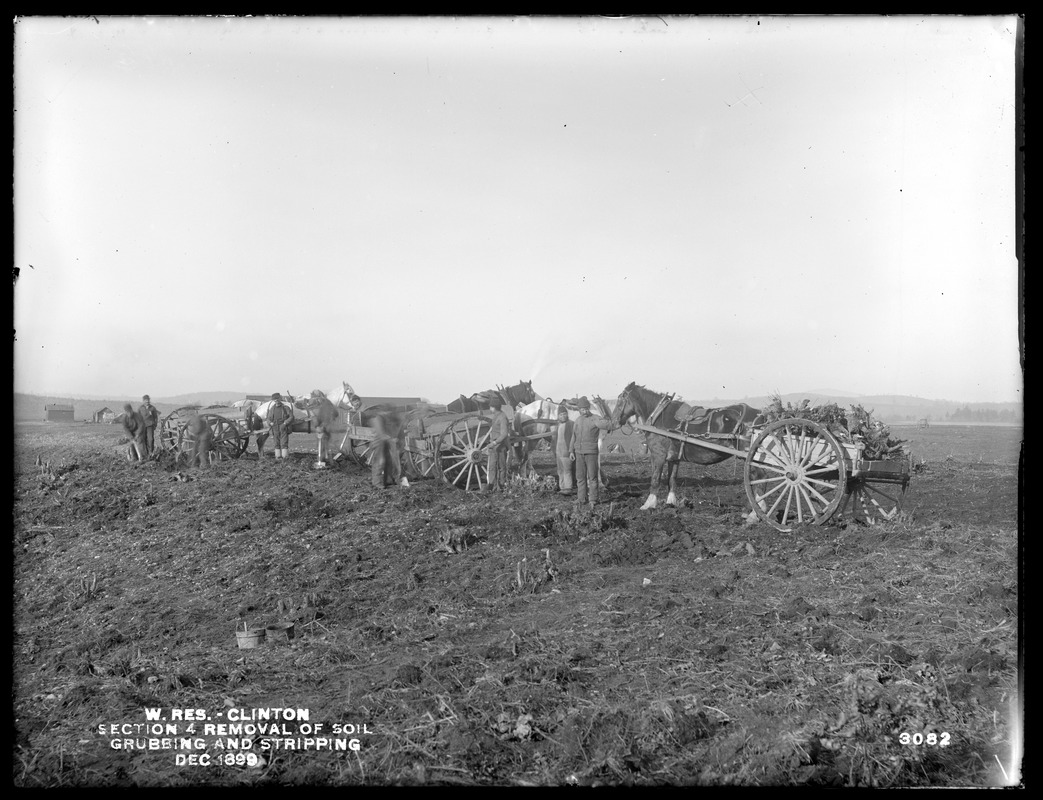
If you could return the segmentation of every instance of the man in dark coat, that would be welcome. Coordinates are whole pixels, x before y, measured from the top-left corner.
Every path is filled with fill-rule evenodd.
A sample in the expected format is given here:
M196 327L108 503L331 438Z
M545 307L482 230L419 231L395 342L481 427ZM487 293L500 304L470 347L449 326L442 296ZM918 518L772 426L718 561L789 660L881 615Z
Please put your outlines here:
M155 450L155 431L159 421L159 412L151 403L149 395L145 394L142 399L144 403L139 407L138 412L143 419L146 427L146 446L148 455L152 455Z
M570 458L576 466L577 504L581 506L587 503L589 497L591 508L598 502L599 482L598 456L599 452L598 442L601 431L612 430L611 422L606 418L592 416L589 400L584 395L577 403L580 415L574 424L574 429L570 451Z
M487 450L488 456L487 464L488 480L487 490L503 490L506 484L507 458L510 430L510 421L502 410L502 402L498 394L490 399L489 404L492 417Z
M293 422L293 411L282 400L280 393L274 393L271 398L272 402L267 412L266 422L270 425L271 433L275 446L275 458L289 459L289 438Z
M130 441L128 452L128 459L132 461L143 461L147 459L146 430L145 422L140 413L135 411L130 403L124 404L123 427Z
M571 445L574 429L574 423L569 420L567 407L560 404L557 415L558 423L553 432L551 439L551 448L555 455L556 459L559 484L559 492L563 495L574 495L575 463L570 457Z

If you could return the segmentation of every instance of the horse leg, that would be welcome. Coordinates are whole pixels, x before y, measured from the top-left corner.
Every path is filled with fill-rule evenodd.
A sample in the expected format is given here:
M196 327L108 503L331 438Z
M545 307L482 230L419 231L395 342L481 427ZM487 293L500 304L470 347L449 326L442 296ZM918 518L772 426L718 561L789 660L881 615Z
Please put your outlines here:
M676 507L677 503L676 492L676 477L679 470L679 462L671 461L667 461L667 479L669 487L669 493L666 501L667 505Z
M657 507L657 488L661 481L662 472L665 462L661 455L654 453L652 457L653 465L650 481L650 490L649 495L644 504L640 510L649 510Z

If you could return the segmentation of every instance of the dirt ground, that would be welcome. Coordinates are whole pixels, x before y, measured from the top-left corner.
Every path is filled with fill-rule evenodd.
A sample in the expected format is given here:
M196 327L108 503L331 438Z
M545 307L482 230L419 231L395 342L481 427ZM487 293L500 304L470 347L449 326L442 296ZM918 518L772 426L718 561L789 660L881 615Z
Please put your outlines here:
M870 527L843 522L782 533L762 524L747 527L741 463L683 468L680 508L641 512L649 471L634 438L605 460L609 500L592 512L579 512L546 481L514 481L504 495L480 496L425 478L406 488L374 490L358 465L313 470L314 436L294 435L289 462L247 456L203 471L180 468L167 458L136 465L115 457L119 433L108 425L16 424L13 599L14 785L35 786L350 785L354 784L990 786L1017 781L1020 754L1019 699L1018 429L945 426L901 430L919 464L900 521ZM296 712L283 727L226 732L208 726L283 707ZM237 647L237 629L292 621L295 638L271 636L253 650ZM162 731L148 728L145 709L162 709ZM544 477L554 472L545 452L535 462Z

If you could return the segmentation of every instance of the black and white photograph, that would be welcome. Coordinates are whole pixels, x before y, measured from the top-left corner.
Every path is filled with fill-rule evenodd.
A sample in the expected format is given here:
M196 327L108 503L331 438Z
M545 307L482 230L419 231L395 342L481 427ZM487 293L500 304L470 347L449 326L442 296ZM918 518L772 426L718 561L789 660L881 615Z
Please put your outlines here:
M955 788L1024 787L1023 473L1024 469L1024 15L737 15L240 16L14 16L13 21L13 275L12 784L22 788L485 786Z

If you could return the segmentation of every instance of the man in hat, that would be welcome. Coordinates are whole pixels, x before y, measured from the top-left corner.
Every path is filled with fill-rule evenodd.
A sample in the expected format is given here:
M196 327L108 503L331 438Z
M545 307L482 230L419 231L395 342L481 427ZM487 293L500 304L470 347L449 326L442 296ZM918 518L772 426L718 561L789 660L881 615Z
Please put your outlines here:
M599 482L598 456L599 452L598 443L601 431L613 430L610 420L592 415L588 398L584 396L578 400L577 405L580 416L575 422L570 450L570 459L576 463L577 502L581 507L589 500L591 508L598 502Z
M551 441L551 448L556 458L560 495L574 495L575 462L570 458L571 446L575 424L569 420L567 407L562 403L558 408L557 415L558 422L552 434Z
M146 429L146 447L148 455L153 455L155 448L155 440L154 435L159 419L159 411L151 404L149 395L145 394L142 398L143 402L138 411L144 421Z
M506 482L507 453L510 429L510 423L506 415L502 410L502 399L496 394L489 402L492 418L487 451L488 455L487 467L488 473L488 483L486 489L493 489L504 490Z
M272 393L271 402L266 415L266 421L270 428L275 447L275 458L289 459L289 437L293 421L293 413L291 408L282 401L281 393Z
M135 411L130 403L125 403L122 423L125 432L130 442L128 449L128 459L132 461L145 461L147 456L146 443L146 428L144 420L139 412Z

